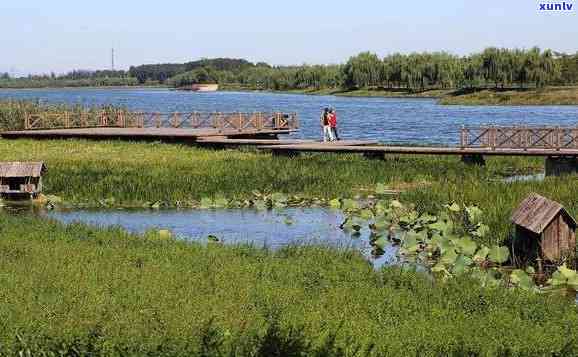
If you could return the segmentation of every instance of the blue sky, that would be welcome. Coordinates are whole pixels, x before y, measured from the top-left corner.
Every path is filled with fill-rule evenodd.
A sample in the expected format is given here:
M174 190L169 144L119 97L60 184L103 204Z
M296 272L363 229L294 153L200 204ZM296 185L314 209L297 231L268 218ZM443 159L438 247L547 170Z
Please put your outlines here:
M350 1L302 0L280 1L240 0L233 1L125 0L74 1L70 0L0 0L0 72L9 71L18 74L55 72L59 73L74 69L110 68L110 47L115 46L117 69L144 63L183 62L204 57L235 57L275 64L338 63L361 51L369 50L382 55L395 52L430 51L444 50L459 54L467 54L491 46L527 48L535 45L571 53L578 51L578 24L577 11L562 13L542 13L538 11L540 1L534 0L413 0L364 0ZM565 0L577 7L578 1Z

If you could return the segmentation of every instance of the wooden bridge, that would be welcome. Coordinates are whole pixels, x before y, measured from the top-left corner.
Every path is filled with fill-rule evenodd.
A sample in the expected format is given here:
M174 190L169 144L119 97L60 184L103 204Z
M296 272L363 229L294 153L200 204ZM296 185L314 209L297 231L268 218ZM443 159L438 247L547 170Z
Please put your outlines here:
M299 122L297 114L276 112L270 113L257 112L253 113L224 113L220 112L206 113L199 112L181 113L110 111L103 111L26 114L24 120L24 130L3 132L1 135L6 138L100 138L104 139L115 138L147 139L162 140L196 140L196 138L218 136L228 138L276 138L280 134L289 134L299 129Z
M488 126L474 128L462 127L460 138L460 144L461 148L470 148L474 147L489 148L494 150L499 149L519 149L526 150L538 149L555 150L578 149L578 127L510 127Z

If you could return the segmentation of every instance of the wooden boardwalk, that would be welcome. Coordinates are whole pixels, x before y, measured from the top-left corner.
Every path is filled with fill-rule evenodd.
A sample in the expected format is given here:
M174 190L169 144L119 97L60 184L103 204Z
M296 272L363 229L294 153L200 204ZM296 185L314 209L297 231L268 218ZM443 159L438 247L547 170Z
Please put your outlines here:
M268 129L254 130L246 129L242 131L231 129L212 129L208 128L202 129L166 128L115 128L106 127L102 128L89 128L34 130L10 131L0 133L3 138L10 139L24 138L43 139L74 138L103 139L108 139L153 140L174 140L195 141L199 138L217 137L240 138L275 138L279 135L286 134L290 134L294 130L276 129Z
M347 140L326 143L295 139L279 140L278 135L289 134L299 129L297 115L280 113L266 114L260 113L248 114L236 113L225 115L221 113L203 115L198 113L183 114L141 113L119 113L111 117L101 113L96 124L106 126L92 127L75 127L91 122L81 116L75 119L66 114L53 116L27 116L25 125L29 130L1 132L1 136L6 139L21 138L72 138L150 140L193 143L197 145L220 148L245 146L255 146L260 150L270 150L274 155L293 156L303 152L334 153L358 153L372 159L383 159L387 154L404 155L447 155L460 156L463 161L469 164L485 165L485 156L529 156L546 158L546 175L570 172L578 172L578 128L542 127L498 127L462 128L460 135L460 146L452 147L424 146L394 146L378 145L377 141L355 140ZM39 129L44 125L51 125L50 129ZM55 125L66 125L55 129Z

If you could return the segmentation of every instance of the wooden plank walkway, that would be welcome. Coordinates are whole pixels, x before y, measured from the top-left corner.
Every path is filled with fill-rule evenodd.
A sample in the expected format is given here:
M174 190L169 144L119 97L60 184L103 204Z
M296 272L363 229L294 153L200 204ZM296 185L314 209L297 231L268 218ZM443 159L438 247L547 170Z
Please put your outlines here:
M313 144L308 144L264 146L258 148L262 150L270 150L276 153L322 152L343 153L380 154L399 154L434 155L452 155L465 156L469 155L494 156L540 156L544 157L553 156L578 156L578 149L516 149L498 148L500 149L482 148L438 147L421 147L399 146L379 146L375 145L365 146L339 145L339 144L328 145L323 143L315 143Z
M206 137L201 137L197 138L196 143L202 144L217 145L244 146L256 146L279 145L296 145L301 144L316 143L312 140L288 139L246 139L230 138L219 136L208 136Z
M320 142L312 140L296 139L244 139L230 138L219 136L221 137L200 137L197 139L197 143L217 144L228 145L236 145L243 146L241 145L257 146L304 145L332 145L361 146L376 145L378 141L352 140L347 140L331 142Z
M237 130L197 129L169 128L107 128L58 129L38 130L8 131L0 133L3 138L11 139L20 138L44 138L48 139L55 138L85 138L98 139L125 138L137 140L142 139L155 139L159 140L168 139L187 139L193 141L201 137L209 137L213 136L220 137L262 137L289 134L294 130L244 130L241 132Z

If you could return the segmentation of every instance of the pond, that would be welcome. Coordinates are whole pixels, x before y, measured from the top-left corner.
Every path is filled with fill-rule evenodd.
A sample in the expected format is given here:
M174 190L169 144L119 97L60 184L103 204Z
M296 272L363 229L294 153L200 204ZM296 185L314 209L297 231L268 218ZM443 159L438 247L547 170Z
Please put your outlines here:
M290 208L260 211L251 209L173 210L40 210L27 206L11 207L3 209L14 214L34 214L68 224L77 222L99 227L119 226L132 233L142 233L152 229L168 229L179 239L206 243L208 235L214 235L225 244L249 244L259 248L264 247L275 250L289 245L319 245L345 249L354 249L360 251L376 268L397 263L397 247L388 247L382 252L376 253L368 240L368 231L358 237L344 231L339 227L344 219L340 211L324 208Z
M128 88L118 89L103 89L86 88L82 89L0 89L0 99L37 99L44 103L58 103L79 104L87 106L116 105L137 111L176 112L205 111L238 111L242 112L267 111L298 112L301 124L301 131L294 137L309 138L319 138L321 134L319 123L321 109L330 106L337 109L341 136L346 139L360 139L375 140L385 143L414 143L452 145L459 143L459 131L462 125L474 126L488 124L513 125L517 124L574 126L578 124L578 106L440 106L435 99L395 98L357 98L252 92L226 92L200 93L159 89Z

